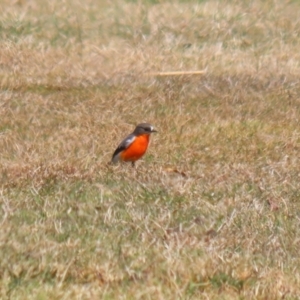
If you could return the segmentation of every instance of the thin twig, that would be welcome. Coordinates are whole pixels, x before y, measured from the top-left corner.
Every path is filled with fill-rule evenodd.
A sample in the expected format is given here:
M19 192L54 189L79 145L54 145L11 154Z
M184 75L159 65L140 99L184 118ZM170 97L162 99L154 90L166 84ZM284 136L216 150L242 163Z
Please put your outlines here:
M147 73L146 76L172 76L189 75L200 75L206 73L206 70L200 70L198 71L178 71L160 72L155 72Z

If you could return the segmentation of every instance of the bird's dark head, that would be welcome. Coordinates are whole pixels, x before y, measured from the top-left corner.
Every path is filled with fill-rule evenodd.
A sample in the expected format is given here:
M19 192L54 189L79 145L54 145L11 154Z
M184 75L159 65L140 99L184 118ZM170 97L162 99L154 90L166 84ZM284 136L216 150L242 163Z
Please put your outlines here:
M147 123L140 123L142 124L138 124L135 129L133 133L136 135L149 134L154 133L152 132L157 132L151 124Z

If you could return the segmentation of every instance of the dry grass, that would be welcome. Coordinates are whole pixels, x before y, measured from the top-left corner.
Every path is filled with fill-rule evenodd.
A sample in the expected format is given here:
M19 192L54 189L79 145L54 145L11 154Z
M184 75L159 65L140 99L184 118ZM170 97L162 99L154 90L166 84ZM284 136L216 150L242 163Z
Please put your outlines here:
M0 216L0 299L296 299L300 297L300 204L299 161L300 139L299 121L300 111L300 53L299 26L300 8L298 1L172 1L59 1L6 1L1 3L0 84L1 205ZM134 171L129 165L114 167L106 165L120 139L142 121L152 122L160 132L153 137L150 150ZM148 73L205 70L203 75L148 77Z

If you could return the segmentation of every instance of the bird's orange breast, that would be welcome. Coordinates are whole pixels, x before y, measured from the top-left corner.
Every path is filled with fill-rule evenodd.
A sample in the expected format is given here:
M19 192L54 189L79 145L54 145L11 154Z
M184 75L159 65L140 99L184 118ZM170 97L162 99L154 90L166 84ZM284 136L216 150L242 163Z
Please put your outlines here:
M128 148L121 152L121 157L123 161L135 161L141 158L145 153L147 149L149 142L149 138L151 137L147 134L145 134L143 135L137 136L130 146Z

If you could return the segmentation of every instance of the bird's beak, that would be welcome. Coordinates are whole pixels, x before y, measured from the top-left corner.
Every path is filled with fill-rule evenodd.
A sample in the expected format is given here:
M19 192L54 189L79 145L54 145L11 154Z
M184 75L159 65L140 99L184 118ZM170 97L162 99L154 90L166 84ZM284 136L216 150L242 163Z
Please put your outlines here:
M152 129L151 133L157 133L158 131L154 129Z

